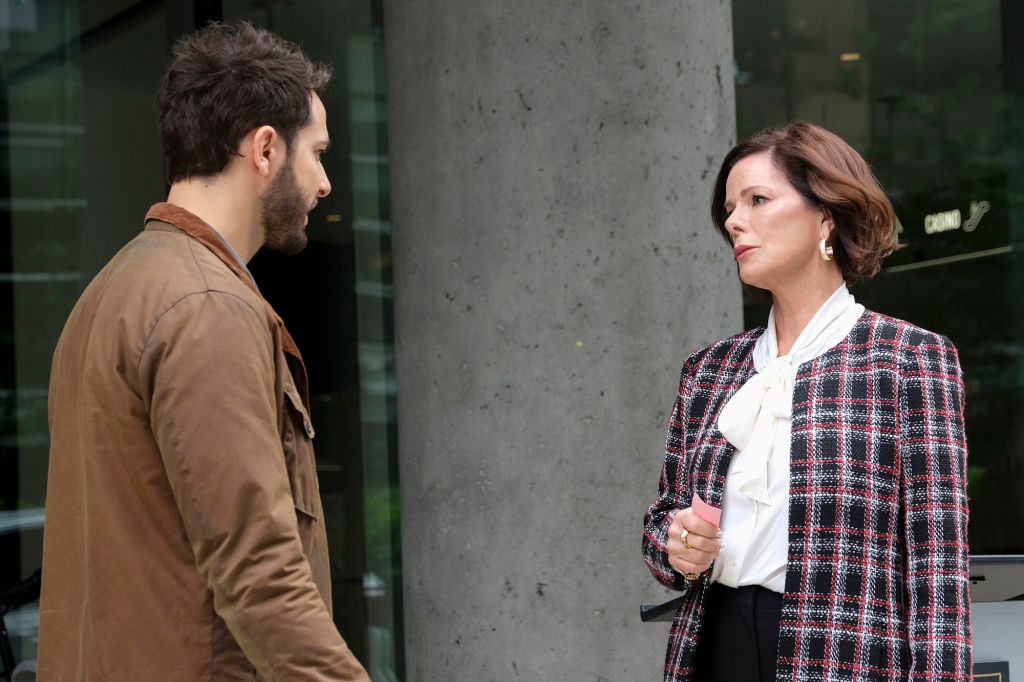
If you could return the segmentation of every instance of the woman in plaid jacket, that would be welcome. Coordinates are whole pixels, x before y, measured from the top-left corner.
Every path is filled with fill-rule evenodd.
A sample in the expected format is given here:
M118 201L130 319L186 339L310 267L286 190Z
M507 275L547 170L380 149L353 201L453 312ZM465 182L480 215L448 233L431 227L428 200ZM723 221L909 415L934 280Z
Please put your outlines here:
M877 272L882 259L897 247L893 209L862 158L837 136L810 124L796 123L746 139L726 156L715 186L712 219L734 251L743 285L772 298L769 326L728 338L691 354L685 362L671 419L658 498L646 513L642 553L653 575L664 585L684 592L671 632L665 670L665 681L744 680L907 680L965 682L971 678L965 441L963 417L963 383L956 350L946 338L857 306L846 285Z

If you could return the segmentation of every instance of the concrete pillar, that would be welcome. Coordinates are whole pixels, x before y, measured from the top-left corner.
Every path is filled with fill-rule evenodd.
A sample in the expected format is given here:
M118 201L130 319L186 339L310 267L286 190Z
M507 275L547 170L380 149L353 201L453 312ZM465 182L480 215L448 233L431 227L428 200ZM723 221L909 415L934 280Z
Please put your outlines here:
M723 0L671 0L630 4L617 0L385 0L391 170L407 679L411 682L539 680L659 680L669 627L639 623L638 605L668 596L649 576L640 556L642 515L656 494L667 419L687 352L742 329L741 297L731 253L710 225L708 207L714 174L735 136L731 4Z

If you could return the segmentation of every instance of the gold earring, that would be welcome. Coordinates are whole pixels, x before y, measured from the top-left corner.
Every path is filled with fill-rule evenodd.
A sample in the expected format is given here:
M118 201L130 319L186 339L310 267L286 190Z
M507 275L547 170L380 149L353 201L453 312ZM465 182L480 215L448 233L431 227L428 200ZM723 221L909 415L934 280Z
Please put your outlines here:
M823 238L820 242L820 253L823 260L828 261L832 260L834 252L832 247L827 245L827 238Z

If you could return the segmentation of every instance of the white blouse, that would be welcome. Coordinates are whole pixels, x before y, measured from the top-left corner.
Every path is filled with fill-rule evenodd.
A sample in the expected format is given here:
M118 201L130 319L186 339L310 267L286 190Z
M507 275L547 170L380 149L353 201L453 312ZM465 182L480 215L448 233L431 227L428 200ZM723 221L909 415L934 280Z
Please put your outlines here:
M753 351L755 373L730 399L719 416L718 428L735 449L726 478L723 496L721 524L723 548L712 569L712 580L728 586L760 585L780 593L784 592L788 552L789 469L793 388L798 366L824 353L846 337L864 311L843 283L821 307L798 337L788 355L779 357L773 307L765 332L756 342Z

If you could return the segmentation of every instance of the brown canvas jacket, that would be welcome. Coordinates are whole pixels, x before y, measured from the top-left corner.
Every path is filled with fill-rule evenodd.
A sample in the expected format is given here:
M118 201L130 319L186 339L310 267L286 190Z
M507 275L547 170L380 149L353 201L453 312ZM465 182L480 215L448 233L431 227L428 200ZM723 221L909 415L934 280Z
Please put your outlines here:
M306 372L298 349L282 323L224 244L199 217L164 202L148 212L145 231L124 247L87 287L68 320L54 355L49 400L51 442L40 615L39 680L47 682L85 681L108 682L246 680L332 682L370 680L332 624L328 554L312 445Z

